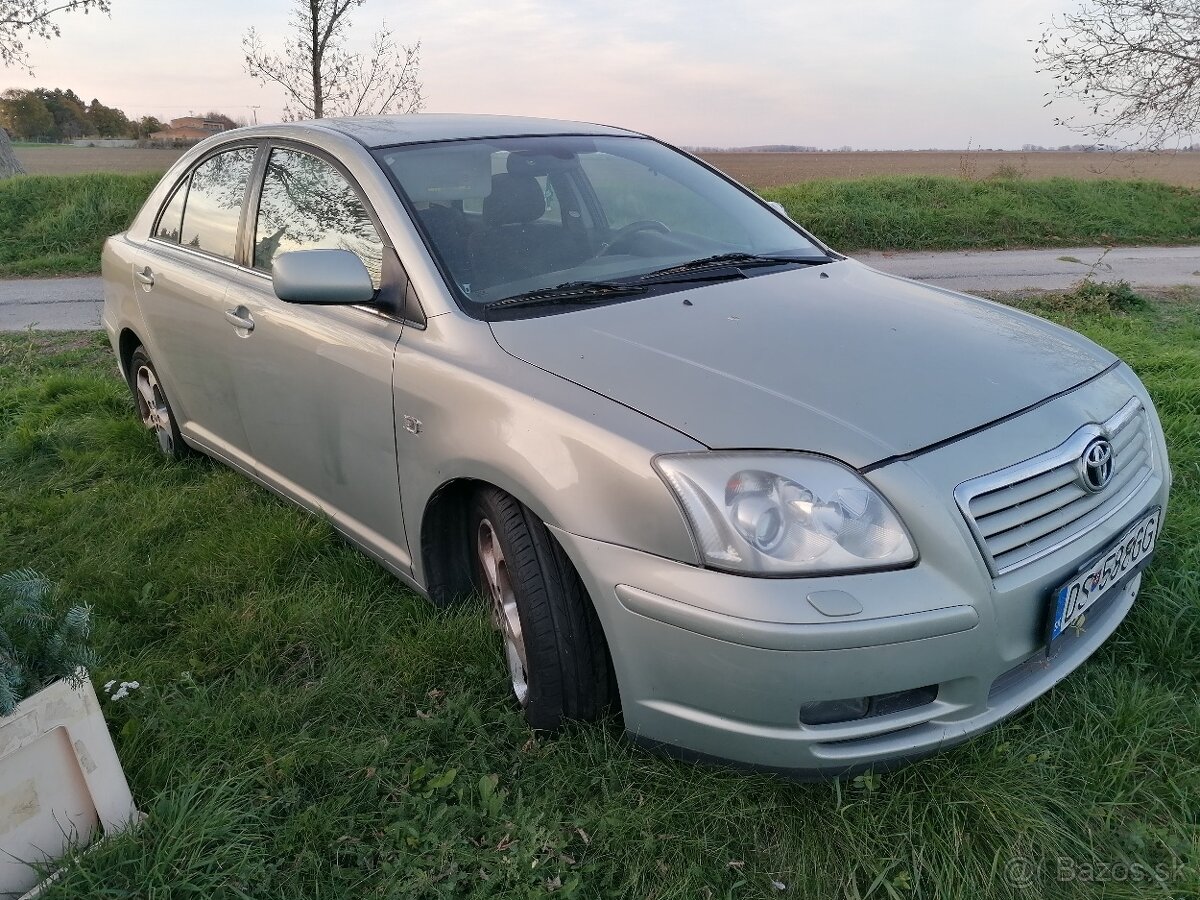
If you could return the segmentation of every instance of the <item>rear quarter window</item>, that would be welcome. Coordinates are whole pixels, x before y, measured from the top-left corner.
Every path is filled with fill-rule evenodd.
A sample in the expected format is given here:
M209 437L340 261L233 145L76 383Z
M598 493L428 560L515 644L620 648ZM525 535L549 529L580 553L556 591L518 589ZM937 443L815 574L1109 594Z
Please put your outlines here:
M175 189L160 215L153 236L161 240L172 243L179 243L180 239L183 211L187 193L189 178L184 178Z

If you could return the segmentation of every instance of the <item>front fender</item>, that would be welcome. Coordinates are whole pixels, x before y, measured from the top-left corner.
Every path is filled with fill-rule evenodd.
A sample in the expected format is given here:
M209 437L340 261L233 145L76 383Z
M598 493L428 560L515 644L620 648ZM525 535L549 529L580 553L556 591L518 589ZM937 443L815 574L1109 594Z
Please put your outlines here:
M433 317L425 331L407 330L398 347L393 380L398 459L406 530L415 546L431 499L444 485L464 478L495 484L524 503L548 524L578 535L689 563L699 562L679 506L650 464L655 454L705 449L693 440L637 412L504 353L493 340L485 324L450 316ZM414 553L414 575L421 584L427 584L420 554Z

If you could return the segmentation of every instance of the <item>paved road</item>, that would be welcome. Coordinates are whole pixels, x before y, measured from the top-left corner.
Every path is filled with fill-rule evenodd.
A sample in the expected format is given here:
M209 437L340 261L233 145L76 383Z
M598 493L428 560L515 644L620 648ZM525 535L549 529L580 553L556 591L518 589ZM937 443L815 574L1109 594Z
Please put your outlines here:
M918 252L870 252L855 255L860 261L885 271L964 291L1008 291L1032 288L1055 290L1069 287L1091 272L1096 281L1126 280L1135 285L1157 287L1200 284L1200 246L1184 247L1114 248L1080 248L1000 251Z
M0 331L23 330L31 326L46 330L94 330L100 328L100 310L102 303L102 287L100 278L67 278L0 280Z
M1096 280L1126 280L1138 286L1200 285L1200 246L1169 248L1072 248L1066 249L921 253L897 252L872 252L857 254L858 260L885 271L965 291L995 291L1066 288L1092 272ZM0 280L0 330L22 330L30 326L47 330L98 329L102 291L99 278Z

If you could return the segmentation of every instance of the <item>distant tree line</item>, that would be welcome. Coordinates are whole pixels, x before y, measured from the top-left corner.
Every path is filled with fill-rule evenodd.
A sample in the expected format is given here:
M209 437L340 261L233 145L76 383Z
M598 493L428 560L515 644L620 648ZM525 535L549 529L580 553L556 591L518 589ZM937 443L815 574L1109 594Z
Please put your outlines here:
M859 152L863 153L886 152L1013 152L995 148L969 147L965 150L952 148L896 148L884 151L862 150L845 145L833 149L799 145L757 145L736 147L706 146L685 146L684 149L692 153L715 153L719 152L758 153L776 152L809 153ZM1021 151L1028 152L1109 152L1124 149L1100 144L1066 144L1058 146L1046 146L1030 143L1022 144ZM1172 148L1172 152L1200 152L1200 143L1194 143L1189 145ZM1153 147L1146 150L1153 151Z
M131 120L122 110L104 105L97 98L86 104L73 90L35 88L30 90L10 89L0 94L0 125L16 140L57 142L85 138L146 140L154 133L166 129L166 125L153 115ZM220 122L228 128L236 127L239 123L219 112L211 111L203 115L206 119Z
M1022 145L1022 151L1033 152L1045 151L1050 152L1060 151L1083 152L1104 152L1121 151L1125 148L1099 144L1067 144L1056 146L1048 146L1028 143ZM1185 152L1200 152L1200 144L1195 143L1188 145L1171 148L1172 151ZM1149 151L1156 148L1145 148Z

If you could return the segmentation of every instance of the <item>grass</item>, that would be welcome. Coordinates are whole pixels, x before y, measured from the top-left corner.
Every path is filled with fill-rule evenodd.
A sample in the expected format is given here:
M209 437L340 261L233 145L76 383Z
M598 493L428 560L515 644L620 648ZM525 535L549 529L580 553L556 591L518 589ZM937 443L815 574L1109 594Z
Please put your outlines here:
M1148 181L995 178L980 181L948 177L890 176L844 181L816 181L763 190L763 197L783 203L795 220L839 250L881 249L921 250L1023 247L1061 247L1103 245L1188 244L1200 240L1200 191Z
M99 254L105 238L126 228L159 178L159 174L91 174L67 176L21 176L0 181L0 276L95 274L99 271Z
M1130 360L1156 399L1172 447L1176 484L1160 552L1131 616L1088 664L1023 714L964 746L897 772L812 785L677 763L639 752L624 739L618 718L551 737L530 734L507 697L498 646L478 606L438 613L336 537L328 526L204 458L165 462L137 423L101 336L31 333L0 336L0 571L35 565L63 583L65 597L93 605L102 662L93 678L140 681L129 699L102 703L146 823L79 858L45 897L72 897L492 897L749 898L788 897L969 898L1198 896L1200 874L1200 294L1183 292L1147 302L1118 287L1019 298L1012 301L1080 329Z
M820 180L763 190L763 196L783 203L795 220L839 250L925 250L994 247L1049 247L1089 245L1188 244L1200 240L1200 191L1149 181L995 178L980 180L932 176L885 176L848 180ZM105 237L126 227L159 177L151 174L96 174L64 176L24 176L0 182L0 276L93 274L99 271L99 252Z

